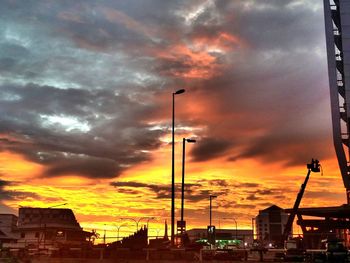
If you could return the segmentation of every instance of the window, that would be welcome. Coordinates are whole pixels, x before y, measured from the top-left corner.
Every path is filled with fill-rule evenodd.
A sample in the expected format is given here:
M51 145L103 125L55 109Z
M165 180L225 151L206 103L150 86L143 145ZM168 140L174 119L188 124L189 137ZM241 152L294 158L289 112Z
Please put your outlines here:
M39 238L39 232L36 232L35 234L35 238Z
M21 232L21 238L25 238L25 233L23 232Z
M59 230L58 232L57 230L56 236L59 237L64 237L64 232Z

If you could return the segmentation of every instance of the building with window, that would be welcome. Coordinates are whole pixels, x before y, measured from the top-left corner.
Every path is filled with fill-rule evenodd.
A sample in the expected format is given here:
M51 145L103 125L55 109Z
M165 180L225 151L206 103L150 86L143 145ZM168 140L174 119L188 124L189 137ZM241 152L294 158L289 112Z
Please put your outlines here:
M25 207L19 208L19 212L17 228L18 234L18 243L23 245L25 247L29 246L42 248L55 247L62 245L73 246L89 242L91 237L93 234L89 232L83 231L75 217L74 213L71 209L51 208L36 208Z
M10 214L0 214L0 241L1 245L5 243L12 243L16 242L18 238L17 231L17 216Z
M257 238L261 243L266 244L276 244L280 242L282 238L283 231L289 217L287 213L285 213L283 209L275 205L273 205L263 210L259 210L259 215L255 218L256 226L256 230Z

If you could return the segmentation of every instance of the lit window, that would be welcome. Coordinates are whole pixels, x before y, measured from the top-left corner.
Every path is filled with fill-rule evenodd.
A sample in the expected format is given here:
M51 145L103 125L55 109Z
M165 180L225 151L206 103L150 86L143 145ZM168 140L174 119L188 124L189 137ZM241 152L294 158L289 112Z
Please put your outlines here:
M57 237L63 237L64 236L64 232L62 231L57 231L57 235L56 233Z

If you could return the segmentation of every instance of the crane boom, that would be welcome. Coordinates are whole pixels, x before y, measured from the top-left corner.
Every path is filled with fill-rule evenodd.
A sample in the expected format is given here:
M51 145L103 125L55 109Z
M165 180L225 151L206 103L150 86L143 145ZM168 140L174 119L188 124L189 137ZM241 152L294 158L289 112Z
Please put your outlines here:
M311 163L307 165L308 172L303 184L302 184L299 192L296 199L291 213L288 218L287 222L282 235L282 242L286 241L291 233L293 223L299 207L303 196L305 191L306 186L308 182L310 175L311 172L320 172L320 165L318 160L316 160L312 159Z

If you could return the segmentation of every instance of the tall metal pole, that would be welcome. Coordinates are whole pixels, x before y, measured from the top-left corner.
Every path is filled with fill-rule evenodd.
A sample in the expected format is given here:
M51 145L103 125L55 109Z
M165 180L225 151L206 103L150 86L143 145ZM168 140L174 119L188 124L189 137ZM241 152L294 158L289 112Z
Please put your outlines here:
M172 93L172 174L171 201L171 244L173 247L174 243L175 223L175 166L175 141L175 95L181 94L185 92L185 90L183 89L179 89L181 90L178 90L174 93Z
M212 223L212 212L211 214L212 208L212 200L210 195L210 212L209 210L210 214L209 212L210 216L210 224L209 224L211 227Z
M172 189L171 196L171 244L173 247L174 243L174 237L175 229L174 231L175 217L175 170L174 166L175 152L174 154L175 149L174 145L175 129L175 93L172 93L172 186L171 191Z
M120 238L119 232L120 234L120 228L128 224L126 223L121 224L120 226L116 226L117 228L117 241L119 241L119 236Z
M237 238L238 234L237 236L238 232L237 222L235 218L232 218L235 224L235 239L237 239ZM222 218L225 219L232 219L230 218Z
M209 197L210 201L210 206L209 210L211 211L209 211L210 217L210 224L208 225L212 226L212 199L218 197L214 195L210 195Z
M138 221L136 219L132 218L119 218L122 220L131 220L135 222L136 228L136 233L138 230Z
M103 244L106 244L106 230L104 227L104 233L103 240ZM106 226L106 224L103 225Z
M235 223L235 238L237 241L237 222L234 217L233 219Z
M185 148L186 140L187 139L183 138L183 145L182 162L182 187L181 204L181 221L183 224L184 216L184 185L185 169Z

